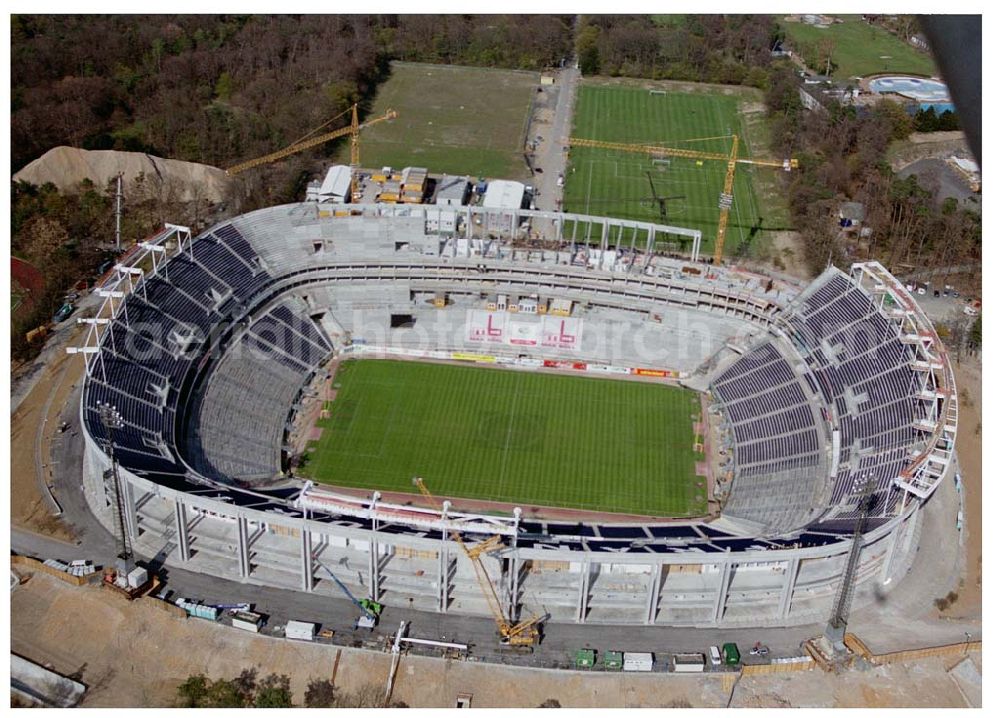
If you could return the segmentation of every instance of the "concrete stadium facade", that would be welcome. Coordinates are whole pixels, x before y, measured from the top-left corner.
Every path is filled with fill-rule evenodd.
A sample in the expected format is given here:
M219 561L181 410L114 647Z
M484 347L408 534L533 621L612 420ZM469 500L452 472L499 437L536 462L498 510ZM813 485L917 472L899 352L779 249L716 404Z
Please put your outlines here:
M762 524L725 515L713 521L599 521L591 525L542 520L516 507L506 515L462 512L446 501L441 511L383 499L376 491L362 498L286 477L255 487L197 473L177 446L158 447L183 469L174 473L134 470L120 460L122 524L137 552L187 569L245 582L340 596L325 572L332 571L357 594L424 611L490 616L471 565L448 535L452 530L477 540L500 534L506 547L485 560L508 615L548 614L556 622L692 626L791 625L823 621L829 613L851 545L850 531L807 527L777 535ZM317 206L305 204L266 209L229 221L244 234L275 280L242 304L229 329L292 293L320 314L337 305L356 307L349 325L374 341L338 343L331 355L406 356L467 359L474 346L461 340L462 311L486 294L502 291L566 296L586 305L588 320L602 332L632 316L659 316L666 337L678 335L671 323L686 312L698 316L698 351L691 354L660 345L639 365L698 389L735 346L774 331L774 321L803 289L784 279L655 256L656 237L677 234L676 229L604 218L531 211L495 217L482 208L468 208L455 233L441 235L420 207L356 206L352 217L321 217ZM871 601L904 575L915 555L923 507L939 483L953 475L954 394L947 357L935 352L936 392L944 407L912 488L900 482L892 510L864 535L856 593L858 603ZM79 350L87 355L89 381L97 382L102 350L114 341L101 317L117 322L123 306L150 276L169 272L170 262L197 242L185 228L170 226L140 247L103 288L107 300ZM86 439L83 488L94 514L111 529L118 515L107 438L95 433L85 394L80 413ZM388 309L421 314L424 298L443 291L457 298L453 309L425 310L453 318L447 330L412 342L388 329L376 336ZM572 352L499 350L477 354L512 371L532 369L543 359L566 361ZM590 352L587 372L622 375L637 368L626 352ZM907 314L938 352L933 326L910 303ZM200 382L196 376L176 392L180 417ZM565 237L579 228L589 238L598 226L601 239L592 249ZM525 223L553 240L530 247ZM192 374L211 375L214 360L193 361ZM854 269L885 282L881 268L865 265ZM390 308L373 303L367 289L389 298Z

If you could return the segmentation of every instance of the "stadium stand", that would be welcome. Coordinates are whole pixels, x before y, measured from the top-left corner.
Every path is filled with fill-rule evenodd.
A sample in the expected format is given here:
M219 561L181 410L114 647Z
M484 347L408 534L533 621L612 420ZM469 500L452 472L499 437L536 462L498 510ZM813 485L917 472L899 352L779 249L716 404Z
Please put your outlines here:
M276 305L252 324L237 343L236 350L230 349L209 375L206 386L197 398L193 413L197 417L189 426L187 439L192 467L203 475L219 480L235 479L247 481L272 479L280 473L283 438L290 408L312 376L315 369L332 350L332 345L323 332L305 313L305 308L290 300Z
M874 298L839 270L831 267L794 300L776 321L794 345L787 348L785 339L770 336L715 377L710 389L727 414L726 428L733 435L735 478L727 513L762 523L776 530L796 524L854 517L869 480L873 481L879 507L877 517L887 517L893 510L894 481L917 453L922 433L915 424L919 399L913 345L903 341L901 328L884 314ZM839 433L839 451L833 458L832 480L822 517L809 517L816 509L815 496L823 493L815 478L823 479L824 434ZM821 430L809 396L817 387L821 392L829 420L829 433ZM797 517L784 506L758 501L755 497L780 495L792 497L803 513ZM785 354L792 348L810 369L799 378Z

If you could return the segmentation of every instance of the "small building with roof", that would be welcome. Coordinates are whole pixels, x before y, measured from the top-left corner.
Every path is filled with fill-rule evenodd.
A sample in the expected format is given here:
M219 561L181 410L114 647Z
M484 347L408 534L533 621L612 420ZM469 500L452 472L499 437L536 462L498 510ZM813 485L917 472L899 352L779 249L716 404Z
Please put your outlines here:
M322 182L316 181L311 182L307 185L306 200L324 203L337 203L342 204L349 201L351 185L351 167L343 165L336 165L329 168Z
M437 182L435 198L435 204L441 206L461 206L466 204L468 199L470 188L470 182L468 177L445 175Z

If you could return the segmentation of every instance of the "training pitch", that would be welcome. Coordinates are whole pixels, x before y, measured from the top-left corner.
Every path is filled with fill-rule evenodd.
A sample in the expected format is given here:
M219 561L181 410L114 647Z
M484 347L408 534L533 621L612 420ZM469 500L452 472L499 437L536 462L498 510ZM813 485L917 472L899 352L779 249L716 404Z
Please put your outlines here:
M654 197L666 198L666 224L702 230L702 254L713 252L719 217L719 196L724 186L727 162L674 158L654 159L647 155L594 148L572 147L563 203L566 211L661 223L660 203ZM651 144L674 148L729 154L732 134L745 135L739 112L739 97L707 92L656 91L643 88L584 84L580 87L574 115L573 137L622 143ZM776 170L738 166L726 242L726 253L733 253L754 228L761 214L750 180L753 172L772 172ZM690 247L686 243L673 249L686 253ZM741 147L740 157L748 157L745 147Z
M299 473L318 482L339 486L416 493L411 477L422 476L435 495L497 501L511 504L571 508L670 517L704 515L707 504L704 478L695 476L695 462L703 456L694 452L694 423L700 414L700 397L690 390L646 383L451 365L385 360L351 360L341 364L335 377L336 397L327 407L331 414L317 423L323 430Z
M825 41L833 42L832 58L834 65L831 74L834 78L842 79L879 73L911 73L927 76L935 75L936 71L933 59L892 34L884 28L868 24L859 16L839 16L844 21L827 27L821 27L783 20L779 16L780 25L789 38L787 44L801 56L811 60L824 57L820 44ZM823 65L821 58L817 64Z
M431 172L527 180L528 172L523 157L525 127L539 76L535 73L458 66L393 63L390 77L379 90L370 116L378 116L392 108L399 113L398 118L363 131L361 143L362 166L373 168L417 166L427 167Z

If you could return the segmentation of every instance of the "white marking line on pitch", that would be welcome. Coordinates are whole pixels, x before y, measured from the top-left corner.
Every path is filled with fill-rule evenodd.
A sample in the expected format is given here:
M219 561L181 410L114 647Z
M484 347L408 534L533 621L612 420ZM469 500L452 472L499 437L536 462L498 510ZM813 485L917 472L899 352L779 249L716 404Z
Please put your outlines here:
M498 493L503 494L502 486L505 476L507 460L509 453L509 446L512 433L515 414L514 410L516 405L517 397L521 385L520 376L518 376L511 398L510 418L508 426L508 430L505 442L505 446L501 464L501 468L499 480Z

